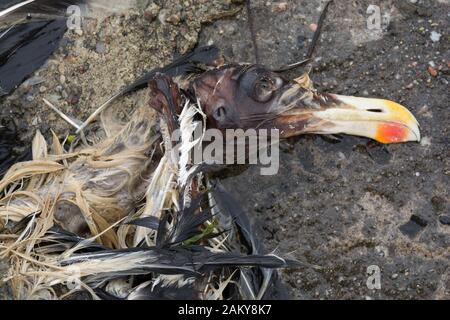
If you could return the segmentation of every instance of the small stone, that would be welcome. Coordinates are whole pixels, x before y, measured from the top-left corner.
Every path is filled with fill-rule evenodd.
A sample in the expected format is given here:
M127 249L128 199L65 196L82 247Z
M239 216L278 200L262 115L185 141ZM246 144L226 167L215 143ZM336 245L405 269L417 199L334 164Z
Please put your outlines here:
M394 280L398 278L398 274L397 273L393 273L395 274L392 274L391 278L394 279Z
M448 215L441 215L439 218L440 223L444 224L445 225L450 225L450 216Z
M410 220L414 222L421 227L426 227L428 225L428 221L422 217L417 215L413 214L410 219Z
M59 80L61 84L65 84L66 80L66 77L63 75L61 75Z
M105 43L106 42L100 41L96 43L96 52L99 54L105 54L107 50L107 47Z
M286 2L281 2L279 3L275 3L273 6L273 11L278 13L285 12L288 8L288 3Z
M150 22L154 21L158 15L160 10L160 8L157 4L153 3L147 7L144 12L144 19Z
M434 42L439 42L442 35L440 33L433 31L432 31L430 35L430 39Z
M170 16L165 20L168 22L174 25L178 25L180 23L181 19L180 15L178 14L174 14Z
M317 24L313 23L309 25L310 30L314 32L317 30L318 26Z
M433 77L437 77L438 73L438 71L434 68L431 66L429 66L428 69L427 68L429 74Z
M78 94L72 94L69 98L69 99L68 103L72 105L78 104L80 97Z
M48 89L44 86L42 86L39 88L39 92L42 93L46 92L47 90Z
M150 11L144 11L144 19L148 21L149 22L153 22L155 20L156 16Z

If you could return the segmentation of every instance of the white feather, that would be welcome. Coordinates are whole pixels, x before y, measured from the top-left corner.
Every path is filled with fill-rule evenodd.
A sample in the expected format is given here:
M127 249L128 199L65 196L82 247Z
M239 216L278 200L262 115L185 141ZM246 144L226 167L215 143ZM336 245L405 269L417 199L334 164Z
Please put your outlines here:
M180 154L178 165L179 169L178 180L180 187L184 187L187 183L188 179L197 168L200 163L192 164L191 159L191 151L197 146L202 143L205 131L205 122L206 116L197 105L193 104L187 101L179 118L179 120L181 135L181 144L179 148ZM199 114L203 117L203 131L201 136L195 139L194 138L194 133L196 130L202 123L201 121L194 121L195 116Z

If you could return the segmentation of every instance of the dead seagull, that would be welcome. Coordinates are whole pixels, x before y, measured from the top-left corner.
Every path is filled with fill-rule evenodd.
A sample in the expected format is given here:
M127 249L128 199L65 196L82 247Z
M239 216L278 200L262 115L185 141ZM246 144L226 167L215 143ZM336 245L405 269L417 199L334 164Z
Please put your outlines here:
M10 261L10 269L5 279L15 299L67 299L86 292L94 299L269 299L287 297L279 278L277 269L301 266L316 268L276 252L267 252L253 231L247 215L212 175L213 168L207 158L197 164L189 157L192 151L206 143L204 136L194 137L195 130L205 124L207 129L277 130L281 138L305 134L334 134L341 133L368 137L383 143L420 141L418 122L406 108L389 100L350 97L316 92L307 74L294 80L287 79L281 74L258 64L223 64L215 47L204 47L180 58L166 67L153 70L109 99L82 125L74 124L78 132L88 129L88 125L116 98L141 88L149 87L149 103L138 108L127 123L117 130L107 118L101 119L105 134L92 146L86 145L66 151L55 135L50 148L39 131L32 143L32 160L14 164L0 182L0 257ZM178 144L171 138L178 131L181 137ZM23 6L35 1L23 1Z
M153 73L149 82L149 103L138 108L128 123L116 133L95 144L66 152L57 137L53 137L51 155L43 137L38 133L33 142L33 161L15 163L0 182L3 197L0 201L1 257L9 259L11 267L7 280L16 298L36 298L43 299L72 297L76 292L87 292L95 298L141 299L146 298L255 299L275 297L273 289L278 283L275 269L297 266L300 262L274 252L265 252L253 232L246 216L219 185L209 177L207 165L193 163L186 155L202 143L201 139L193 140L192 135L196 126L204 122L209 129L277 129L282 138L303 134L331 134L340 133L368 137L384 143L392 143L421 140L417 121L405 107L389 100L351 97L316 92L307 75L291 80L261 65L231 64L208 68L206 72L184 74L174 77L158 72ZM181 130L181 144L175 144L170 136L176 130Z

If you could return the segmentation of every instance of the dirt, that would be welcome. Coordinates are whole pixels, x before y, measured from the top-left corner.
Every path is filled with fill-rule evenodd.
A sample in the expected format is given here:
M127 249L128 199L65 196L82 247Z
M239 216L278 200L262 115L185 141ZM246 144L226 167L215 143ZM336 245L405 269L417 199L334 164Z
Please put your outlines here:
M316 136L304 136L281 142L280 172L274 176L260 176L258 167L251 167L239 175L224 179L225 186L245 207L257 226L267 249L292 254L299 260L318 267L306 267L281 273L295 299L450 299L450 227L446 222L450 213L449 188L448 94L449 68L449 33L450 5L448 0L384 1L363 0L359 1L336 1L331 6L312 65L311 76L318 90L348 95L388 98L407 106L420 121L423 142L383 146L363 138L343 137L338 141ZM81 34L68 31L58 52L33 77L39 84L22 86L1 103L0 116L13 115L20 126L22 140L29 141L38 128L49 138L51 128L62 138L74 130L44 105L41 98L46 98L72 117L82 120L111 95L147 70L170 62L174 56L187 52L197 45L215 44L222 49L228 61L255 62L246 13L239 0L219 1L139 1L139 7L104 20L85 20ZM274 68L303 59L325 0L251 1L261 62ZM145 102L147 92L143 91L117 101L114 109L126 116L137 104ZM369 5L378 5L384 18L381 30L368 30L367 23ZM378 266L381 272L380 289L368 289L369 266ZM431 39L432 30L442 35L438 42ZM290 71L292 77L300 75L304 70Z

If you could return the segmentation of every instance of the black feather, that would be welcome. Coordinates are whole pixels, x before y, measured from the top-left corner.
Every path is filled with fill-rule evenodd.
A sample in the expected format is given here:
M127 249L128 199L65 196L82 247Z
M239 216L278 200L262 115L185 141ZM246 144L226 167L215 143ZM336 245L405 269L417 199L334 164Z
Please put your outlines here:
M200 47L189 53L180 57L171 63L163 67L154 69L147 71L130 85L127 86L109 98L101 107L105 107L114 101L118 98L141 89L146 88L150 80L153 79L156 74L161 73L171 77L186 76L194 73L198 73L203 71L202 67L213 65L216 60L220 57L220 50L214 46L207 46L203 47Z
M16 25L5 34L0 40L0 96L9 94L36 70L42 66L58 47L60 41L67 29L66 19L56 19L48 21L38 21ZM4 33L0 30L0 34Z
M182 208L180 212L177 212L174 216L171 230L163 231L164 239L160 239L159 246L168 246L180 243L189 239L202 233L201 227L205 224L204 223L212 218L211 211L203 205L207 202L206 194L203 194L192 200L189 207Z
M30 19L39 18L41 19L46 18L52 19L58 17L62 17L66 16L68 8L72 5L82 5L90 0L36 0L30 3L27 3L23 0L3 0L0 4L0 9L1 21L0 21L3 25L7 24L10 26L14 24L19 23L25 19L30 20ZM9 9L12 9L6 14L1 14L2 13ZM14 6L17 6L15 10L12 10Z
M211 192L221 214L233 220L236 225L239 232L243 237L250 253L259 254L264 250L262 243L257 237L252 227L248 216L237 201L227 192L218 179L212 182L213 186ZM254 299L260 294L260 290L264 287L263 298L270 299L279 296L289 297L287 289L283 283L275 270L259 267L245 270L240 269L239 287L241 291L241 295L246 299Z
M224 252L212 252L201 246L187 246L183 247L179 246L174 248L166 249L155 247L112 250L81 254L76 254L68 258L61 261L61 265L65 266L88 261L94 261L99 264L99 269L97 273L89 275L85 281L88 283L102 283L105 281L120 277L133 275L146 274L153 272L160 274L183 274L189 276L197 276L201 275L205 272L227 267L250 267L279 268L292 267L297 265L296 261L283 259L273 255L244 255L236 253ZM118 269L103 272L101 266L103 262L111 261L113 259Z
M218 179L212 182L212 186L211 193L219 208L219 212L231 218L237 226L245 241L245 243L250 253L256 254L261 252L262 247L261 242L257 240L249 219L247 215L240 205L225 189Z
M36 70L42 66L58 47L60 41L67 29L67 9L72 5L82 5L86 1L80 0L36 0L27 4L22 0L8 0L0 2L0 97L9 94ZM13 10L15 5L26 4Z
M212 65L220 56L220 50L215 46L206 46L204 47L200 47L191 52L180 57L166 66L154 69L145 73L132 84L126 87L121 91L121 95L123 95L146 87L149 81L153 78L156 73L162 73L172 77L182 76L200 71L200 65Z
M160 223L159 219L155 217L151 216L150 217L146 217L133 220L129 222L127 222L127 224L144 227L150 229L154 230L158 230Z
M51 254L62 253L67 250L72 248L82 243L83 244L77 252L79 253L96 252L109 249L108 248L94 241L87 239L82 238L77 235L66 230L57 225L55 225L46 232L45 241L38 243L36 248L36 252Z

